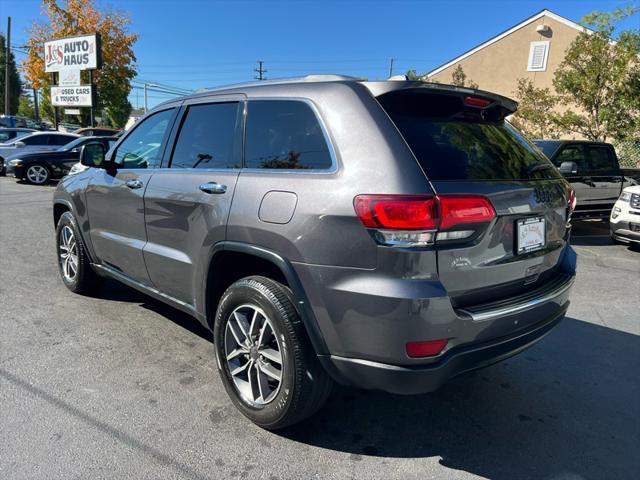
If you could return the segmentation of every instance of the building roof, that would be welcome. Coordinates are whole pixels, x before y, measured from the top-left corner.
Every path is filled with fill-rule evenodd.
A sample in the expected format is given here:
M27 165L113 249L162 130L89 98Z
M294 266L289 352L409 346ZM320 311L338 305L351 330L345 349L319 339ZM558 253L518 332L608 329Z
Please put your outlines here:
M579 31L591 34L593 31L579 24L557 14L547 9L544 9L539 12L510 28L495 36L483 43L476 46L457 57L427 73L427 77L434 75L464 59L465 58L485 48L529 24L536 21L545 16L555 20Z

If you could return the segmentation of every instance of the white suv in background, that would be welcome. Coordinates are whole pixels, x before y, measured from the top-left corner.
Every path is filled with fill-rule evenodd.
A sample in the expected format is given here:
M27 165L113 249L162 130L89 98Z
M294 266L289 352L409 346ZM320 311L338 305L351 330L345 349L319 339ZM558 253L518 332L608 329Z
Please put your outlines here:
M626 243L635 243L640 245L640 185L626 187L615 204L610 217L610 223L611 235L614 241L618 241Z

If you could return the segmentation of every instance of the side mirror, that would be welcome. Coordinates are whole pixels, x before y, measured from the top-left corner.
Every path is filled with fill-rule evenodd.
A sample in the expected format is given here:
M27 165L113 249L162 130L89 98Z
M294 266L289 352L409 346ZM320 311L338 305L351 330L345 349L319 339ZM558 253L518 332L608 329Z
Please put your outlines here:
M559 170L561 174L566 175L574 175L578 173L578 166L576 162L569 161L565 161L560 165Z
M105 149L103 144L99 142L91 142L82 146L80 150L80 163L85 166L90 167L107 168L107 163L111 163L105 161Z
M26 144L22 141L18 141L14 144L16 148L22 148L26 146Z

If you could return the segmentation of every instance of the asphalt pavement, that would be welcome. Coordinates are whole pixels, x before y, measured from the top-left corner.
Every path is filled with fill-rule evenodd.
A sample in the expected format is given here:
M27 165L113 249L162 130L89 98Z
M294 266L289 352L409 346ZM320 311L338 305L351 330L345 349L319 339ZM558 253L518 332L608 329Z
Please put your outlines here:
M116 282L108 282L94 299L69 293L58 278L51 204L54 186L34 187L0 176L0 479L165 479L220 479L227 478L276 479L318 478L433 479L638 479L640 464L640 252L610 242L606 225L595 222L575 224L573 242L578 253L579 269L567 318L542 342L518 356L484 370L458 377L433 394L409 397L337 387L325 408L308 422L274 434L254 426L233 408L215 371L211 335L188 316Z

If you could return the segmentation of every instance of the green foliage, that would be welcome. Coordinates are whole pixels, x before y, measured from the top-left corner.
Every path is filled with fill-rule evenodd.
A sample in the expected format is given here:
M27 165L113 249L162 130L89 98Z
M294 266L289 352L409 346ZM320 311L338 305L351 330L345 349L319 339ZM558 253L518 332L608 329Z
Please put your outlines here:
M560 102L568 109L556 119L559 128L566 132L577 133L591 140L602 141L612 140L619 141L640 137L640 29L622 31L615 42L611 41L616 23L630 15L637 14L638 8L631 7L607 13L594 12L582 20L595 30L592 34L581 32L567 50L564 59L555 73L553 83Z
M518 80L518 85L515 95L519 102L518 110L511 119L512 123L527 134L530 138L559 138L562 132L558 122L558 115L554 110L558 101L557 96L552 93L548 88L536 88L530 79L522 78Z
M18 115L30 118L35 118L35 110L33 102L31 96L27 95L20 95L19 100L19 104L17 112Z
M422 75L417 74L416 70L415 69L411 69L406 72L406 74L407 80L416 81L420 81L424 79L424 76Z
M471 79L467 80L467 76L460 64L459 63L452 73L452 84L458 86L471 88L475 89L479 88L478 84L472 81Z
M14 55L10 51L9 56L10 95L10 104L9 113L13 115L17 113L19 105L19 99L21 91L22 91L21 80L17 70ZM6 38L0 33L0 114L5 114L5 66L7 50L6 45Z

